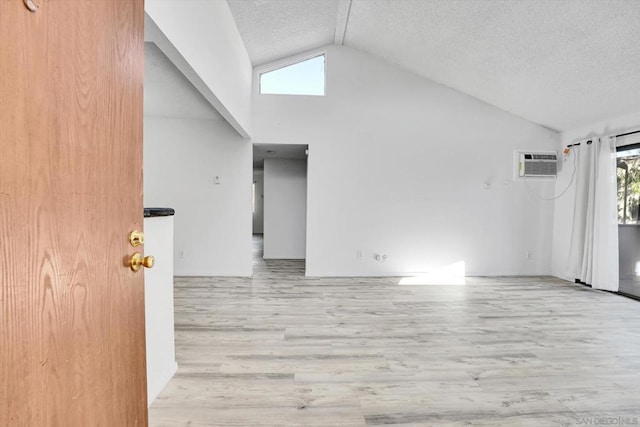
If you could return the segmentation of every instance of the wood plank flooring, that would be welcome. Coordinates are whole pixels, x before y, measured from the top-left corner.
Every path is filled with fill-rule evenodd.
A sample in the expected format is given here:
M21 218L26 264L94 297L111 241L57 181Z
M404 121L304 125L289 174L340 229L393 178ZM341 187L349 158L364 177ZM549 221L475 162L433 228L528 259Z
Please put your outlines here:
M640 425L640 302L547 277L468 278L465 286L402 286L393 278L306 279L302 261L263 261L257 255L254 278L177 278L175 293L178 372L149 410L151 426L360 426L371 425L414 426L561 426L633 423ZM256 256L261 248L256 240Z

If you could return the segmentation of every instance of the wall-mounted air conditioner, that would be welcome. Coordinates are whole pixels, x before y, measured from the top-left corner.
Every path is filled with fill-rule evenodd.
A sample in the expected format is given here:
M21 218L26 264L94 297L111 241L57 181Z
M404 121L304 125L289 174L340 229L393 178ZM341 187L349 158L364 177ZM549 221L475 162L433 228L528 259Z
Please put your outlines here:
M556 152L519 152L518 173L518 177L555 177L557 174L558 165Z

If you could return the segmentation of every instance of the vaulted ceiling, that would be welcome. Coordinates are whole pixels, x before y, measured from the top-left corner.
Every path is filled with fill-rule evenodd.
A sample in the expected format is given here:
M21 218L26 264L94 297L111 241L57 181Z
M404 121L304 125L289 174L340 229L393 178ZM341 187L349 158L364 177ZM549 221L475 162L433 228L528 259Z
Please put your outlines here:
M333 43L360 49L422 76L470 95L534 122L558 130L566 130L616 116L640 111L640 0L227 0L254 66Z

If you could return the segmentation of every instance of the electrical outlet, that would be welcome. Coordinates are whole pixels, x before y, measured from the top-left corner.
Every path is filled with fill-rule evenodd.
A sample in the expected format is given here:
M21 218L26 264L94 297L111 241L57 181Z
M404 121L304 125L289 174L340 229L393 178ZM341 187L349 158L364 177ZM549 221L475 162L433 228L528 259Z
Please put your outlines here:
M375 254L374 257L376 261L382 263L386 261L388 257L386 254Z
M357 251L357 258L358 260L362 260L363 259L362 252L359 248Z
M184 250L180 250L179 253L179 258L180 258L184 259L185 257L185 252Z
M527 251L526 254L526 259L530 260L533 259L533 253L531 251Z

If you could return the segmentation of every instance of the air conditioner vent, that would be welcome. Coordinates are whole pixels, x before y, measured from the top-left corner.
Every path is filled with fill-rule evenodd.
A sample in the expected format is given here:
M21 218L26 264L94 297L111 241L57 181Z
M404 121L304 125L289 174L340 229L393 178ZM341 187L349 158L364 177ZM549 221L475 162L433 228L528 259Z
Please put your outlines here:
M519 177L555 177L557 174L557 153L543 153L521 152L519 158Z

